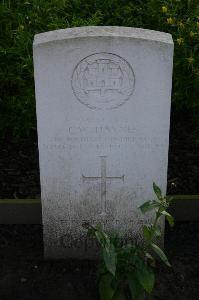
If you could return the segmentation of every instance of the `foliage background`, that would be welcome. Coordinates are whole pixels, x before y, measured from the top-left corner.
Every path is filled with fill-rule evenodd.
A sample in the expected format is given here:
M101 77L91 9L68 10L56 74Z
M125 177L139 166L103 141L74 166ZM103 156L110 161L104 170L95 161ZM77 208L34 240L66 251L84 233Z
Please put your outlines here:
M34 0L30 1L14 0L1 0L0 7L0 38L1 40L0 51L0 136L10 135L16 137L23 138L31 135L36 128L35 102L32 54L32 44L34 36L37 33L58 29L79 26L91 25L112 26L122 26L139 27L168 32L172 34L175 44L172 102L172 109L183 112L184 117L186 118L186 112L192 115L192 119L196 121L195 141L198 141L197 129L199 113L199 0L85 0Z

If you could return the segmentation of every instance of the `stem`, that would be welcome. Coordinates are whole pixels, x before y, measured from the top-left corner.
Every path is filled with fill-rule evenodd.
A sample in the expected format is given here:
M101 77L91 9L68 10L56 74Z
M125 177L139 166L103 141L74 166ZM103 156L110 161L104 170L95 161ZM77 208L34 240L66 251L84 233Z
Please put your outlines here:
M153 241L154 237L154 230L157 224L158 220L160 216L159 213L159 209L157 213L156 212L156 217L152 226L152 231L153 233L151 237L147 242L147 247L148 249L150 245Z

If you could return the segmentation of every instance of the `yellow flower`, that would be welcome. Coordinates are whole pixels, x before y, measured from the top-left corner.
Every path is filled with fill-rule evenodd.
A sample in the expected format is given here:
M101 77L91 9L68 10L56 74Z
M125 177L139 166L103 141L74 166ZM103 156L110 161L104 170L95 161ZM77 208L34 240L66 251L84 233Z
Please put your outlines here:
M182 22L178 22L178 26L181 28L184 28L185 26Z
M167 19L167 23L170 24L174 24L174 19L170 17L168 18Z
M184 41L184 39L183 38L179 38L176 40L179 45L182 45Z
M19 29L22 30L24 30L24 26L23 25L19 25Z
M195 33L192 31L189 33L190 37L194 37Z
M166 6L162 6L162 11L163 13L167 13L168 10Z
M193 64L194 60L194 58L193 57L189 57L188 59L187 57L187 60L190 65Z

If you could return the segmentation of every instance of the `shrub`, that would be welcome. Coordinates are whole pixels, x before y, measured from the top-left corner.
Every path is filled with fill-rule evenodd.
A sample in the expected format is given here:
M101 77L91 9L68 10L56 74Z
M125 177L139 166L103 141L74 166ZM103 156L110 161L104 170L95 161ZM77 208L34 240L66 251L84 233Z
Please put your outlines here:
M15 136L24 137L29 135L36 126L33 71L32 52L32 43L34 35L38 33L57 29L77 26L94 25L107 25L141 27L156 30L170 32L173 36L175 44L174 77L172 101L177 109L189 109L197 118L199 103L198 91L199 77L199 7L198 0L166 0L162 1L158 0L105 0L54 0L50 1L40 0L25 1L19 0L2 0L0 4L0 10L1 28L0 35L1 39L0 54L1 69L0 70L0 133L5 135L9 132Z

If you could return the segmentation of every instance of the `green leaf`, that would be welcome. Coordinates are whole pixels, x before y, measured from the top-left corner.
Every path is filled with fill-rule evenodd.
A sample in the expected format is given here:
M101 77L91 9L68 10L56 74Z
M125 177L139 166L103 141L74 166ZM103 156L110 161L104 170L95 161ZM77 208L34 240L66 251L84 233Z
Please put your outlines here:
M154 181L153 184L153 189L158 199L161 200L162 198L162 194L161 190L155 183Z
M100 280L99 287L100 299L103 300L109 300L113 299L113 294L114 296L115 291L112 286L112 282L113 278L112 278L111 274L105 274L107 275L103 275Z
M114 276L115 276L117 260L117 256L114 245L112 244L111 243L109 249L103 249L103 256L106 267L109 272Z
M162 235L161 228L160 226L156 225L154 229L154 236L156 237L160 237Z
M114 294L113 300L126 300L126 298L123 290L119 289L121 290L116 291L115 296Z
M166 256L162 250L156 245L153 243L151 244L152 248L159 257L167 266L171 267L171 266Z
M120 247L121 239L121 238L118 232L113 232L110 237L110 243L113 244L116 248L119 247Z
M96 238L98 242L99 242L102 247L105 247L106 245L106 239L104 235L101 231L96 230L95 233Z
M139 208L143 214L154 209L159 207L160 204L156 201L148 201L146 202L139 207Z
M154 264L155 264L155 261L153 257L150 253L146 252L145 256L147 260L148 260Z
M99 224L95 227L93 227L93 234L91 234L95 236L97 240L103 248L109 249L110 245L110 240L108 236L104 231L101 225Z
M173 216L166 211L162 211L161 214L165 216L170 226L173 227L174 225L174 220Z
M166 199L169 204L172 202L173 202L174 198L175 197L170 196L166 196Z
M133 273L128 274L128 277L127 275L129 289L132 297L132 299L136 299L136 300L140 299L143 295L144 294L144 290L142 286L138 280L138 278L137 278L135 273L131 272Z
M143 232L144 238L148 241L151 239L152 235L151 229L146 225L144 225L143 228Z
M137 266L137 277L139 281L139 282L147 293L151 293L153 289L155 281L155 277L153 272L152 269L147 266L144 262L140 260L138 265Z

